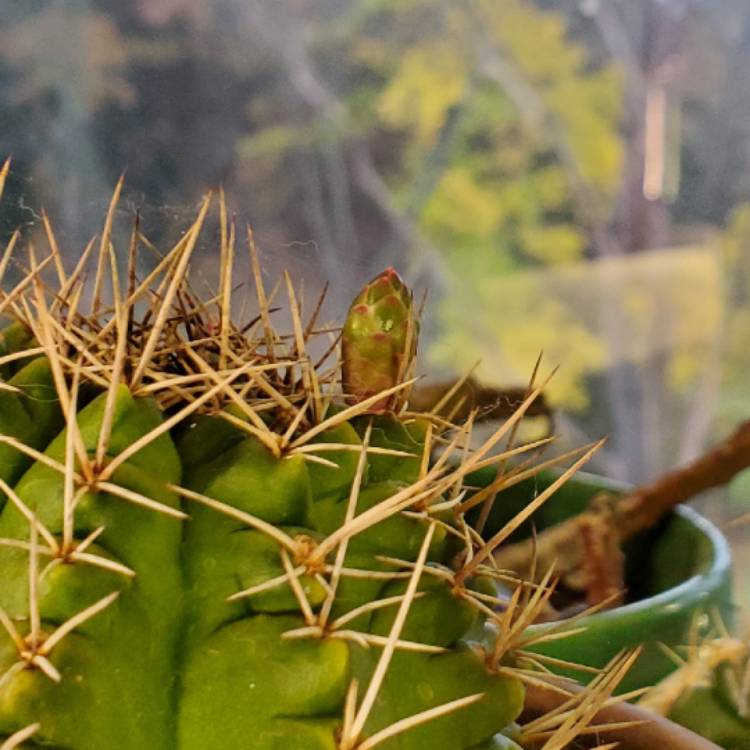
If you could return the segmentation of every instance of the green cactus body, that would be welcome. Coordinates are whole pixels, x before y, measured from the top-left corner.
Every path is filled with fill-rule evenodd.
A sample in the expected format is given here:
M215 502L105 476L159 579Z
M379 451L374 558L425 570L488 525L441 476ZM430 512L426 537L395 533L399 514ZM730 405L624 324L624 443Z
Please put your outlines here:
M185 278L208 203L196 221L144 286L131 274L128 296L109 278L114 305L94 297L89 313L75 312L84 280L52 264L75 304L37 282L38 268L30 272L27 297L10 305L19 319L0 335L0 734L0 749L105 750L482 750L519 747L501 731L518 719L525 698L522 682L505 657L511 642L483 627L487 618L512 632L492 580L491 552L463 520L464 479L488 452L469 455L458 443L462 430L403 408L418 334L411 293L391 269L370 283L354 301L343 330L341 359L334 368L312 363L306 340L331 333L305 324L290 281L288 291L294 332L283 336L274 331L256 256L253 260L260 317L243 327L227 321L233 285L228 264L217 302L199 300ZM459 463L430 458L434 439L459 455ZM107 267L108 236L103 237L95 272Z
M38 358L30 362L13 374L6 382L18 391L0 390L0 435L18 440L31 448L42 451L63 425L63 416L58 404L49 365L44 359ZM12 484L19 479L24 470L30 465L32 459L6 442L0 442L0 480ZM0 492L0 508L3 500Z
M739 716L735 707L723 700L719 692L712 686L698 685L689 687L669 711L669 718L714 742L720 747L730 750L750 750L750 723Z
M186 530L184 551L187 600L199 603L189 625L185 649L186 663L180 703L179 748L223 748L239 746L243 737L255 736L258 748L336 748L335 735L349 682L353 675L365 683L379 652L341 641L283 640L282 633L304 626L297 601L287 585L228 604L223 601L232 593L284 575L276 543L238 521L218 519L210 508L193 509ZM353 473L351 462L344 462L340 470L349 480L342 488L321 481L326 468L313 465L313 471L296 459L275 459L251 438L246 438L185 479L188 487L275 524L291 536L320 538L341 526ZM479 658L465 646L455 650L456 661L435 661L435 655L398 654L390 669L421 672L433 690L416 689L411 704L386 686L365 730L371 733L396 720L451 699L490 687L483 709L475 708L488 724L471 723L474 732L490 736L506 725L520 708L523 693L515 681L487 673ZM433 597L418 600L411 611L402 637L429 644L454 646L476 621L476 609L470 611L442 585L424 581ZM351 540L346 565L360 569L380 569L375 558L379 553L414 561L424 534L424 523L393 516ZM404 748L425 747L424 741L443 738L457 748L476 744L464 721L450 715L426 735L416 729L382 747ZM402 585L377 580L343 587L336 599L334 616L374 600L401 593ZM395 493L403 483L374 482L360 492L358 513ZM326 592L313 577L301 575L299 581L312 608L321 606ZM357 623L361 631L387 635L390 626L382 611ZM442 625L457 632L435 636L434 613L442 614ZM337 441L356 439L353 430L338 428ZM439 559L445 535L430 550ZM227 722L227 735L210 728ZM225 687L220 692L211 688L218 683ZM311 473L320 492L314 492Z
M132 577L83 563L50 565L49 557L40 556L39 603L43 631L48 634L71 617L116 590L120 595L108 608L76 629L49 656L62 678L58 684L37 669L24 669L7 680L0 691L0 733L10 734L24 724L42 719L44 726L44 742L60 748L98 749L105 747L173 747L173 688L176 672L176 637L182 617L182 573L179 559L181 535L179 523L100 491L82 495L76 513L76 536L82 539L101 526L104 530L90 549L131 568L136 574ZM180 465L172 442L167 438L151 444L116 472L112 482L174 507L180 503L177 496L165 489L165 482L179 482ZM61 533L63 477L53 469L37 461L14 487L18 496L53 535ZM27 552L0 546L0 563L5 583L0 592L0 607L22 627L28 627ZM118 393L112 447L115 452L153 428L161 417L150 402L132 399L125 388ZM0 538L28 540L29 524L13 503L7 503L0 517ZM93 450L100 423L102 397L79 413L80 432L88 450ZM7 672L19 657L7 640L0 651L0 670ZM65 433L51 442L45 454L60 461L64 455Z
M116 469L109 482L189 515L189 520L168 517L93 486L76 500L75 539L79 541L104 527L87 551L128 568L134 575L38 553L38 587L42 639L84 609L118 591L117 600L70 632L48 655L61 680L57 683L33 665L14 672L20 654L10 638L0 638L0 738L39 721L39 731L22 746L73 749L229 750L233 748L337 750L348 686L353 678L366 685L374 672L382 648L336 638L285 638L283 634L305 626L298 599L287 583L230 602L230 595L285 575L278 542L264 532L213 508L180 500L170 486L179 485L274 526L290 538L316 543L343 525L360 453L342 449L324 454L338 467L305 462L303 455L274 456L262 443L214 415L186 423L152 441ZM365 738L404 718L475 693L483 694L480 701L382 742L381 748L407 750L427 747L470 748L488 741L519 714L524 694L517 680L488 671L481 657L463 638L479 619L478 610L454 595L449 584L437 577L424 576L399 638L441 648L440 653L396 652L361 735ZM0 471L28 509L58 541L63 534L64 476L53 467L10 449L1 454ZM350 539L344 566L363 571L392 572L381 556L416 561L428 521L396 513ZM60 407L52 397L45 400L45 418L29 419L28 395L1 393L8 405L4 430L62 464L65 460L67 428L50 440L62 420ZM419 460L374 454L366 467L355 513L362 514L410 485L417 478ZM0 545L0 604L23 637L29 633L29 549ZM166 418L153 400L133 397L125 385L118 388L107 457L117 456ZM406 579L342 578L331 613L333 619L369 602L405 594ZM421 443L393 417L376 417L371 444L398 450L421 451ZM104 392L78 412L77 425L88 455L94 455L108 395ZM15 503L7 502L0 515L0 538L28 543L31 524ZM396 607L383 607L354 618L346 628L388 638ZM325 430L317 442L361 446L364 418ZM26 393L25 382L53 390L46 361L37 358L10 379ZM312 610L318 612L326 597L325 579L301 572L298 581ZM429 550L428 565L447 570L449 547L446 530L437 526Z
M750 668L750 645L745 641L727 636L719 636L715 638L707 638L700 646L691 648L688 653L691 658L674 672L652 688L644 697L641 702L644 707L657 712L701 735L727 750L750 750L750 721L747 716L746 706L747 684L742 681Z
M34 343L33 338L27 327L18 322L14 322L9 325L0 331L0 358L7 357L30 349ZM27 360L10 360L0 365L0 378L7 381L24 365Z

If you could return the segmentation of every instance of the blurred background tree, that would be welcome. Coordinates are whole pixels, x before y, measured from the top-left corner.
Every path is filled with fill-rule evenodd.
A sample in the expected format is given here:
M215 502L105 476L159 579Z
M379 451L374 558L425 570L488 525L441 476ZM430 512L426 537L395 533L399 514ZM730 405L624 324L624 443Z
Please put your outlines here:
M743 384L750 322L750 296L747 291L750 176L750 7L745 0L174 0L26 0L0 4L0 152L15 156L9 197L0 211L0 232L37 221L42 205L55 218L70 256L79 252L105 208L117 175L127 169L127 194L121 208L123 224L139 209L146 234L160 242L178 234L204 190L222 183L241 222L251 222L270 268L290 263L311 290L330 280L329 314L338 316L355 287L390 263L432 294L424 352L426 367L437 376L459 374L481 358L480 376L490 384L524 383L541 348L549 364L563 365L550 390L571 440L604 433L613 436L599 468L635 482L696 454L716 430L750 412Z

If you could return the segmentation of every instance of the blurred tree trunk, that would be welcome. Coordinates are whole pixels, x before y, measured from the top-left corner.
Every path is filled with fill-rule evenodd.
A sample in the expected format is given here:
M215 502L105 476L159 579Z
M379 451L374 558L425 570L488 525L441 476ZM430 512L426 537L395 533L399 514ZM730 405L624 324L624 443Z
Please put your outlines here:
M672 239L672 220L668 197L667 173L669 156L667 122L672 84L678 71L684 43L689 0L664 3L653 0L632 0L626 4L596 3L594 17L603 41L624 75L623 126L625 152L623 180L606 244L594 237L594 248L598 254L639 252L669 246ZM678 457L665 455L667 438L665 408L671 397L666 380L665 365L667 352L657 354L636 368L619 362L617 341L627 334L613 319L609 327L613 366L609 376L609 392L614 411L614 447L622 459L623 478L638 483L655 476ZM701 435L693 444L701 445L708 436L710 421L689 417L686 421L695 437ZM665 325L658 298L655 303L654 326Z

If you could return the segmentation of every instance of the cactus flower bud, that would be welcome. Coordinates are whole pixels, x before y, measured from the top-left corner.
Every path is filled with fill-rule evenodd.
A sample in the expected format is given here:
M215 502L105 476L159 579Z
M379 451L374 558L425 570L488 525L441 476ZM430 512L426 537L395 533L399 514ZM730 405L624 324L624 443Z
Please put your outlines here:
M418 326L415 315L412 293L394 269L388 268L365 286L354 300L349 310L342 334L343 376L343 389L350 403L358 403L403 381L409 372L416 353ZM398 393L383 398L371 407L370 412L377 413L393 410L406 399L406 393Z

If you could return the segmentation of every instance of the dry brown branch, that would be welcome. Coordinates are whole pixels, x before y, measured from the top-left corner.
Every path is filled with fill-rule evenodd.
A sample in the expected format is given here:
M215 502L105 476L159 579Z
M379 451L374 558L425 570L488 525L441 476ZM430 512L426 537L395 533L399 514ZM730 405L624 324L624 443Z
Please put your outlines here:
M583 570L583 578L586 594L586 604L591 606L609 600L611 607L622 605L624 599L625 579L624 556L620 547L620 540L611 505L607 501L599 503L599 508L593 507L592 512L586 515L580 527L584 551Z

